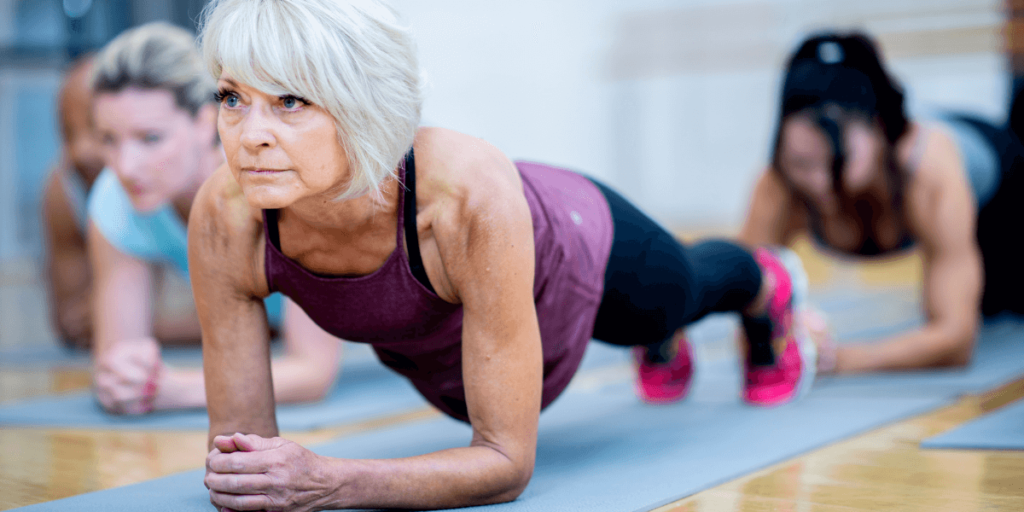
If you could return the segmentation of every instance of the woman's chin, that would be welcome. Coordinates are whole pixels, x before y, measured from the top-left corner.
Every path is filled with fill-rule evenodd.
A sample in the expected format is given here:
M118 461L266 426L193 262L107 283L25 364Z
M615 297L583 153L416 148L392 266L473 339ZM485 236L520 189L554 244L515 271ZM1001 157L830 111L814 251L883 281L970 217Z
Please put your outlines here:
M148 194L142 195L130 195L129 198L132 204L132 207L138 212L144 214L153 213L169 202L168 199Z
M282 209L294 203L295 199L279 190L274 187L262 186L247 186L243 188L243 192L250 207L260 210L269 209Z

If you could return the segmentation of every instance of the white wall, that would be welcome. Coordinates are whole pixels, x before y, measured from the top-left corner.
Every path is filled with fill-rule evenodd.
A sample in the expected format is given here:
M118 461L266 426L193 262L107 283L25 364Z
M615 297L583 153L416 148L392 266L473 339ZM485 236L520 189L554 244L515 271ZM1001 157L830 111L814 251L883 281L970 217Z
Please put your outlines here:
M862 0L858 2L815 0L703 1L691 0L522 0L514 2L463 0L396 0L396 5L418 35L422 67L431 81L424 113L425 124L449 127L488 139L515 159L537 160L579 169L610 182L663 222L676 226L735 226L741 221L752 180L766 160L774 124L781 67L786 55L805 34L826 27L863 27L879 37L893 71L906 85L912 113L928 107L950 107L976 112L999 122L1005 114L1009 83L1002 52L1003 0Z

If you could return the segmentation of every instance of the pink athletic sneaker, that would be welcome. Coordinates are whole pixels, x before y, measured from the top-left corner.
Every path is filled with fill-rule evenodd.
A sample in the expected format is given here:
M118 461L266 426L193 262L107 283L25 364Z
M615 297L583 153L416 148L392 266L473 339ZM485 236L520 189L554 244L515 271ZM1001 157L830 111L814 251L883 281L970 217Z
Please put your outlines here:
M633 348L634 359L637 363L638 371L635 383L635 393L645 402L655 404L665 404L683 400L689 391L693 373L692 353L690 345L682 335L678 338L676 353L670 361L661 364L649 362L645 356L645 347L638 346Z
M777 347L779 338L784 338L785 347L781 353L774 352L774 365L753 365L748 357L744 362L745 376L743 399L752 405L771 406L784 404L809 390L816 369L815 350L802 325L794 325L794 310L797 306L796 302L805 295L805 290L795 288L806 284L798 257L791 253L778 255L766 249L757 249L754 254L765 278L774 281L774 290L768 300L767 314L773 326L772 347Z

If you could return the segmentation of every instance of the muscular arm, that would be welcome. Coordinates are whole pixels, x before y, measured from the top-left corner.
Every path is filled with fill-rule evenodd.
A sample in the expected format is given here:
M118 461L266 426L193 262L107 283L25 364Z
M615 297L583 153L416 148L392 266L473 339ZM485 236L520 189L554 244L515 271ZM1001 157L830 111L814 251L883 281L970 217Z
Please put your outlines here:
M94 352L100 357L115 343L122 340L152 337L151 324L152 313L151 296L152 277L150 268L147 263L125 254L112 245L94 224L90 223L88 229L88 242L90 261L95 278L94 287L93 317L95 329Z
M261 296L267 296L267 284L257 257L259 244L259 229L230 174L222 167L201 188L193 204L188 235L188 252L191 281L202 332L205 391L210 422L210 447L216 435L230 435L237 432L272 437L277 435L269 346L269 329Z
M52 323L59 337L66 343L80 347L88 347L92 339L91 302L91 274L85 236L77 225L75 213L63 189L62 173L59 169L52 171L46 184L43 197L44 237L47 244L47 258L46 263L48 292L50 297Z
M159 347L151 332L151 269L146 263L123 253L111 245L94 223L90 223L88 230L88 243L90 260L95 277L93 308L95 335L93 342L93 377L98 401L110 412L122 414L138 414L153 410L155 393L153 388L160 379L162 372Z
M970 360L979 314L979 304L983 280L980 254L975 241L975 209L959 158L951 141L944 135L936 133L930 141L921 166L910 185L907 204L910 224L922 248L925 266L923 291L927 322L921 329L877 343L840 346L837 355L837 371L847 373L943 366L963 366Z
M532 219L513 165L498 151L489 147L481 149L476 164L501 177L487 179L486 194L466 197L458 209L448 209L435 221L434 231L451 289L463 306L463 375L473 435L470 447L450 449L408 459L334 462L346 484L332 505L347 507L448 508L509 501L520 494L532 476L542 385L542 348L532 293L534 258ZM423 151L418 161L429 165L429 152Z

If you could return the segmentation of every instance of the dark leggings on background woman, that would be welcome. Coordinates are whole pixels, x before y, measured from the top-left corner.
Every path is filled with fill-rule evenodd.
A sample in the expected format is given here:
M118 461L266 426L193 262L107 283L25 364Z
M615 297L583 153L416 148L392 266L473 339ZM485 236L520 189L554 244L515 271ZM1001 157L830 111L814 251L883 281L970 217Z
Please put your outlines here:
M1021 225L1024 220L1024 148L1017 136L1011 130L999 128L972 116L958 115L960 120L969 124L986 138L999 156L1001 171L1000 184L994 196L977 212L977 242L982 256L984 271L984 290L981 309L984 316L992 316L1003 312L1024 313L1024 265L1021 261L1022 249Z
M591 180L603 193L609 205L614 227L614 239L605 276L604 292L595 323L593 338L617 345L635 346L639 345L656 347L672 337L677 330L713 312L741 312L755 299L761 286L761 270L747 249L731 242L712 240L686 246L617 193L595 180Z

